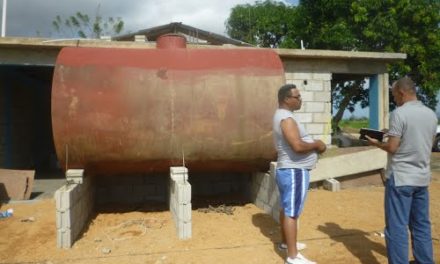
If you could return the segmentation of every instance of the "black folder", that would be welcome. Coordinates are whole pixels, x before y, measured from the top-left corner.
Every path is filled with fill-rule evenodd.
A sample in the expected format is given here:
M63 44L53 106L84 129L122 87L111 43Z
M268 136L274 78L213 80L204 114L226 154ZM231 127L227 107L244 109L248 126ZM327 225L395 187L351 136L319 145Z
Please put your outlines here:
M366 135L372 138L376 139L381 142L383 141L384 135L385 133L381 131L373 129L365 128L361 128L360 131L360 135L359 139L363 140L367 140Z

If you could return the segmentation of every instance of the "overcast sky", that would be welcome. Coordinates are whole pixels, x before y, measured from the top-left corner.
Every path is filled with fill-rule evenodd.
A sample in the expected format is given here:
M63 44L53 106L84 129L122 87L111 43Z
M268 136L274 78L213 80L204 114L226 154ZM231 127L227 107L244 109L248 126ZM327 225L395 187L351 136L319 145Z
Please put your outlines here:
M85 13L94 18L99 4L101 17L121 17L125 23L124 32L133 32L139 30L174 22L179 22L205 30L225 35L225 21L229 16L231 8L239 4L254 4L255 0L125 0L7 0L7 11L6 36L37 36L37 32L43 37L60 37L52 25L52 22L56 16L67 17L74 14L78 11ZM287 4L292 4L297 5L298 0L281 0ZM0 9L3 9L3 0L0 0Z

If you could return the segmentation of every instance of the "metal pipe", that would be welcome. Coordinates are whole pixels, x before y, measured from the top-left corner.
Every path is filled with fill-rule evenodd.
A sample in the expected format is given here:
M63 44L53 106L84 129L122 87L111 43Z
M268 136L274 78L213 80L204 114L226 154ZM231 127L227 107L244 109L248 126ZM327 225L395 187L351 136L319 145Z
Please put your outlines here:
M6 29L6 12L7 4L7 0L3 0L3 4L2 17L2 24L1 37L5 37Z

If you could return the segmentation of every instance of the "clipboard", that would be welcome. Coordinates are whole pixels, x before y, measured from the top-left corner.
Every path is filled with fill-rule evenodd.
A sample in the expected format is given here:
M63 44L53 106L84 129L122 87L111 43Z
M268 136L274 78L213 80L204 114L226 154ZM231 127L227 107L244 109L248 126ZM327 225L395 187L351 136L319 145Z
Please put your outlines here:
M385 134L383 131L373 129L365 128L361 128L359 132L360 132L360 136L359 139L362 140L367 140L366 135L370 137L378 140L378 141L382 142Z

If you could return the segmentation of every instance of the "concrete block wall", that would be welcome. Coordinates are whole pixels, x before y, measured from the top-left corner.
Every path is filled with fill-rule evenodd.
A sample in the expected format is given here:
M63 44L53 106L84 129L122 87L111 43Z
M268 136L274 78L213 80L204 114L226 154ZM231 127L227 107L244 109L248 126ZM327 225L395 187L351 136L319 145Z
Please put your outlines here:
M94 210L94 190L91 177L84 177L82 184L74 183L67 183L55 192L56 209L57 247L60 248L71 248L74 243L77 239L88 222Z
M270 166L270 170L267 172L258 172L254 173L252 177L251 190L251 199L254 204L261 209L266 213L272 216L273 219L277 222L279 222L280 201L278 188L276 183L275 174L276 166L276 162L271 162Z
M133 204L147 202L158 202L166 204L167 200L167 188L168 182L166 174L136 174L132 175L115 175L97 176L95 180L96 184L96 201L97 205L102 205L111 203L126 204Z
M192 214L191 193L192 195L191 185L188 181L188 172L187 168L183 167L171 167L170 170L169 198L169 204L170 210L174 219L177 232L179 239L187 239L191 238L192 234L192 219L191 212Z
M300 89L302 97L302 108L298 111L294 113L304 125L309 134L315 139L322 139L327 145L331 144L331 83L332 75L331 73L307 71L299 72L297 66L294 65L295 62L288 61L284 61L286 82L294 84Z
M246 197L249 197L249 187L250 179L249 174L237 173L230 173L218 172L216 173L191 173L191 183L193 195L194 197L203 196L224 195L231 194L235 194L239 193Z

